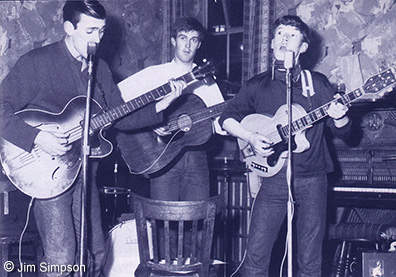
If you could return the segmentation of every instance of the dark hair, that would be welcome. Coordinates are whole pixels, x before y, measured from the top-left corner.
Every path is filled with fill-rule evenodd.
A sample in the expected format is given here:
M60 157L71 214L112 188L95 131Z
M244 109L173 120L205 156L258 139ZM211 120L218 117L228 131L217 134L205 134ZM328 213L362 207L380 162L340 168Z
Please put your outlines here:
M274 31L280 25L292 26L298 29L303 36L303 41L308 43L309 45L310 39L310 32L309 28L306 23L302 21L300 17L291 15L287 15L277 19L274 23Z
M70 21L76 29L78 23L80 20L81 13L98 19L106 19L106 11L104 7L96 0L67 0L63 8L63 18L64 22L66 21Z
M199 34L199 40L202 41L204 37L204 31L205 31L203 26L199 21L192 17L183 17L185 18L181 18L174 23L172 27L171 38L172 36L175 40L176 38L178 33L182 31L188 32L191 31L197 31Z

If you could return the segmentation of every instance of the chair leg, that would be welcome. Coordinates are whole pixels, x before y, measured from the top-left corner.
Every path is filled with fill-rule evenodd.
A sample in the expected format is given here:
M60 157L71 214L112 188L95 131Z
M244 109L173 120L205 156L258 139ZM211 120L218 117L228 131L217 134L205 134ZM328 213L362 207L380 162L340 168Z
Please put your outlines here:
M351 242L343 241L341 247L341 249L338 260L336 264L334 264L331 276L334 277L346 277L350 276L350 272L349 268L351 260L351 252L352 244Z

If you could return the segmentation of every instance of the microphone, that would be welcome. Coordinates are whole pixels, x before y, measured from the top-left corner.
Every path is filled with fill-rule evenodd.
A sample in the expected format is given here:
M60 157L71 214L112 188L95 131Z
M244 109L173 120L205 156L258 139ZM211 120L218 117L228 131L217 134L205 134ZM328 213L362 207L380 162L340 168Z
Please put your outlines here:
M286 51L285 54L284 61L284 65L285 69L292 69L294 65L294 52L292 51Z
M95 42L88 42L87 46L88 62L88 75L92 75L93 69L93 65L94 57L96 53L96 49L97 47Z

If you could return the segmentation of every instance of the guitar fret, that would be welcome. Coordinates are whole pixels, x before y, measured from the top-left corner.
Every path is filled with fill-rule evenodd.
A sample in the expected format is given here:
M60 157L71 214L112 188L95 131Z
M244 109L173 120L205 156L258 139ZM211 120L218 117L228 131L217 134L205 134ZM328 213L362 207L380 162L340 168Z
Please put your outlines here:
M116 106L116 111L118 111L118 117L120 117L124 115L123 111L122 111L120 106L118 106L117 108Z
M293 133L298 130L298 126L295 120L293 123L292 121L292 126L291 130L292 128L292 133Z
M158 94L159 92L159 97L160 97L166 94L166 88L163 86L161 86L161 87L157 89Z
M284 126L286 127L281 128L282 132L284 138L287 139L288 137L288 126Z
M351 102L350 95L349 93L348 93L344 95L344 99L343 104L346 105Z
M117 113L115 109L111 110L110 109L110 113L112 117L112 120L114 120L118 118L119 116L118 117Z
M135 108L135 103L134 102L135 98L134 100L128 102L128 105L132 107L132 110L136 110L138 107L137 105Z
M112 120L110 119L112 118L110 118L108 113L103 113L102 116L104 120L104 125L105 125Z
M98 118L98 120L102 126L105 125L105 121L104 120L103 115L99 115Z
M308 125L307 120L307 119L305 116L301 118L302 125L304 126Z
M95 117L91 119L91 128L95 129L95 130L99 128L97 120L97 117Z
M147 96L147 94L142 95L145 96L146 99L149 104L150 100Z
M155 100L155 99L152 94L153 93L146 93L146 95L145 93L146 97L148 100L150 102L154 100Z
M299 130L300 129L304 127L304 125L301 119L298 119L296 122L298 126Z
M140 98L140 97L134 100L134 101L137 107L140 108L142 105Z
M353 91L352 90L351 94L353 98L350 99L352 99L351 102L355 100L361 96L361 93L359 89L357 89Z
M131 111L128 106L127 104L125 104L121 105L121 106L123 110L124 114L131 112Z

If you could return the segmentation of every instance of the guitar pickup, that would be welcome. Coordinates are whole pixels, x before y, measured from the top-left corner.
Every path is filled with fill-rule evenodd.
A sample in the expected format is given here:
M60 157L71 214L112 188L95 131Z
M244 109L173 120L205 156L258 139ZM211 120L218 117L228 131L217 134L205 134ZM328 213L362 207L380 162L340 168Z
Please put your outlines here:
M258 170L262 172L268 173L268 167L262 165L255 162L251 162L250 166L253 168Z

